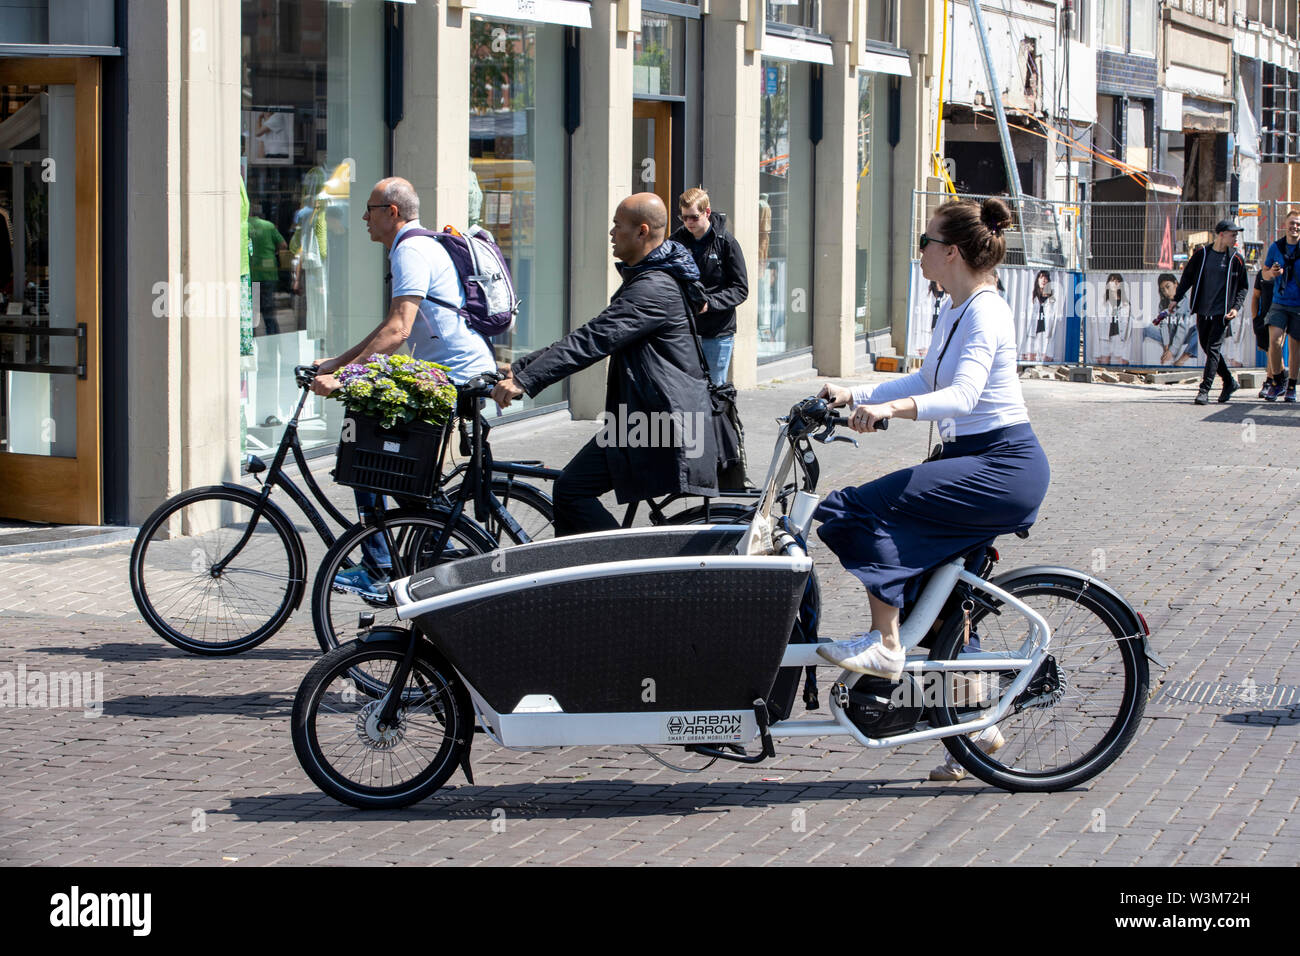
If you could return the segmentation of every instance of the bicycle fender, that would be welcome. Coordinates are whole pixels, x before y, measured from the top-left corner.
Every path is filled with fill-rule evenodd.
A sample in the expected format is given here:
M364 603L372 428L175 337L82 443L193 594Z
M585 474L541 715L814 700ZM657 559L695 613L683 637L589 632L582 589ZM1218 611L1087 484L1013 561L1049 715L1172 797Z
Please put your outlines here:
M274 501L269 496L264 503L264 510L274 513L286 522L289 528L293 529L295 533L291 537L291 541L296 553L298 564L303 570L302 579L296 589L293 606L295 612L300 608L302 599L307 589L307 579L308 567L305 546L295 524L285 511ZM239 483L227 481L220 483L222 487L243 492L255 497L261 493Z
M1099 590L1115 602L1127 619L1126 625L1129 632L1142 636L1144 656L1164 669L1169 666L1155 654L1151 647L1148 631L1137 611L1117 590L1103 581L1079 570L1062 566L1037 565L1012 570L993 578L990 582L1000 587L1005 587L1007 583L1026 578L1045 576L1073 578L1082 582L1092 589Z

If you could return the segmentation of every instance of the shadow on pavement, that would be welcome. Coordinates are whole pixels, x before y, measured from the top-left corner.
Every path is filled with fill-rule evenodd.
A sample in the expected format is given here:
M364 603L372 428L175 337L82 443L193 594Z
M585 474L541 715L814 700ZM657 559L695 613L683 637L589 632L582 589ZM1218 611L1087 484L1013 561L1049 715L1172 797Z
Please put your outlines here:
M956 798L1012 796L1003 790L979 785L916 785L908 780L865 779L839 782L818 781L749 783L718 781L708 783L634 784L610 781L584 780L568 783L446 787L417 804L399 810L373 811L350 808L313 789L300 794L232 799L228 813L240 821L256 822L299 820L325 821L498 819L496 811L526 819L688 816L750 807L795 806L803 802L921 799L950 795ZM1078 787L1069 792L1086 792L1086 787Z
M204 695L161 694L148 696L141 695L123 696L107 700L104 704L104 715L123 717L168 718L229 714L259 718L267 717L287 718L293 704L293 694L251 693L240 695L225 694Z
M98 658L105 661L188 660L208 660L218 667L221 658L190 654L163 642L159 637L157 644L125 643L109 643L90 645L84 647L54 646L43 646L31 649L37 653ZM252 650L225 658L227 660L309 661L321 656L320 648L279 648L257 647Z

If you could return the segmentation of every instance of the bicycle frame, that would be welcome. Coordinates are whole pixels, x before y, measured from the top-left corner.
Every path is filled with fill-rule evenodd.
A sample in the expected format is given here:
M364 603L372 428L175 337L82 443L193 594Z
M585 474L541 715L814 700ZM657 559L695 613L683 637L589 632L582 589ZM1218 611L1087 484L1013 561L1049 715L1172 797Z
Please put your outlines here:
M272 505L269 500L273 487L280 486L302 511L327 548L334 544L336 537L330 527L302 490L283 471L284 462L291 452L310 494L343 529L353 523L328 499L312 475L298 438L298 421L309 393L309 387L304 385L297 406L283 433L275 455L264 479L259 479L262 487L250 521L243 534L227 554L213 565L211 572L214 576L219 575L230 561L237 557L254 533L263 511ZM250 456L250 473L256 477L265 466L257 456ZM231 487L245 487L232 482L226 482Z

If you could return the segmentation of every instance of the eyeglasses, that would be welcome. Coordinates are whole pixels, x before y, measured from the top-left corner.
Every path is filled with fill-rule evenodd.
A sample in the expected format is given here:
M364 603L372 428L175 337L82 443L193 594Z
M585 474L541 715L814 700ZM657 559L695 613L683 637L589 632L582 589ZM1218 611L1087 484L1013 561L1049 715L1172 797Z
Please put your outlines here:
M383 203L381 204L367 204L367 210L372 210L378 208L388 208L396 205L392 203Z
M703 215L683 215L679 217L683 223L691 223L699 221L704 218Z
M928 236L928 234L922 233L919 239L919 248L922 252L930 243L939 243L947 245L955 245L955 242Z

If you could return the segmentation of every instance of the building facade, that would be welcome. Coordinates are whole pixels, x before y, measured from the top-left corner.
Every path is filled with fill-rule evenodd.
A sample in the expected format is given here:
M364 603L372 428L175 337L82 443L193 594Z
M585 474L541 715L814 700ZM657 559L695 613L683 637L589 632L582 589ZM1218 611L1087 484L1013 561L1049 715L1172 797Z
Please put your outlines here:
M669 204L688 186L704 185L746 254L752 292L740 309L732 376L742 386L800 368L847 376L873 352L891 349L898 290L889 228L905 233L922 115L909 42L923 44L927 21L896 0L707 0L351 0L6 0L0 3L0 215L10 239L0 333L5 429L0 465L5 517L76 523L135 523L181 488L237 478L246 455L272 450L299 397L291 368L340 353L376 326L387 308L384 250L369 240L360 216L374 181L402 174L417 186L425 227L481 225L495 236L510 264L522 306L516 329L492 343L503 361L548 344L600 312L619 283L607 240L612 209L632 191L653 190ZM522 414L562 408L590 419L604 406L603 362L524 403ZM342 420L338 403L311 397L301 421L303 443L327 454Z

